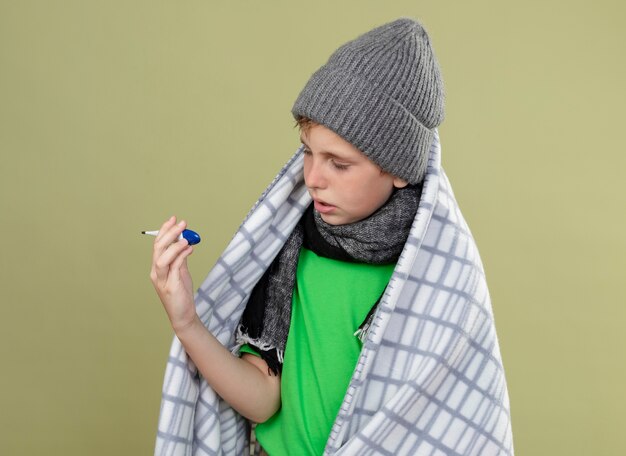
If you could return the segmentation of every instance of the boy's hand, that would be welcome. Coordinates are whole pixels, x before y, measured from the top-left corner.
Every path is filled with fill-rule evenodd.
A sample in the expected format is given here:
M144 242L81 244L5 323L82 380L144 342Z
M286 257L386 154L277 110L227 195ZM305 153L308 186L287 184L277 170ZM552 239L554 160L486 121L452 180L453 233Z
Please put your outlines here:
M174 330L179 330L192 323L197 316L194 303L192 279L187 267L187 258L193 251L193 247L188 245L187 239L176 240L186 226L186 222L182 221L176 224L176 218L173 216L160 227L158 236L154 240L152 263L150 278L167 313Z
M152 263L150 278L164 306L176 335L208 384L240 414L256 422L263 422L273 415L280 406L280 376L270 375L267 363L259 357L247 354L240 358L234 355L215 338L201 322L196 312L193 296L192 281L187 266L187 257L193 252L186 239L176 240L187 224L183 221L176 225L176 217L171 217L160 228L154 243Z

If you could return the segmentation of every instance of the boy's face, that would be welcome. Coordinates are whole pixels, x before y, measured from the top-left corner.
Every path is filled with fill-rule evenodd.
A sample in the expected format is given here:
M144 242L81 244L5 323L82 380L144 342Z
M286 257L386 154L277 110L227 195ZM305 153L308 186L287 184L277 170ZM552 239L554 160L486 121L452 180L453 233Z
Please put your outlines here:
M304 175L305 183L317 209L326 223L334 225L342 225L365 219L383 205L391 195L394 186L400 188L406 186L407 182L386 172L381 172L380 168L358 149L328 128L314 123L307 132L301 131L301 142L305 145L304 154Z

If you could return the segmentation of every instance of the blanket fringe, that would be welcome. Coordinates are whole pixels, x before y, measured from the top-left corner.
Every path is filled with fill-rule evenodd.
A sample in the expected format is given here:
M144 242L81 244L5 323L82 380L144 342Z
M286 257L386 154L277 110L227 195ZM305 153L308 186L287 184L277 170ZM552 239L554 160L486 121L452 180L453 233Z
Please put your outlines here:
M353 335L357 337L360 341L363 345L364 344L367 338L370 329L374 314L372 311L364 323L355 331Z
M284 350L280 350L270 343L261 341L259 338L252 338L243 332L241 323L237 328L235 338L236 343L231 350L231 354L238 356L241 348L245 344L252 345L257 348L264 351L268 351L275 350L277 354L278 361L282 364L284 361Z

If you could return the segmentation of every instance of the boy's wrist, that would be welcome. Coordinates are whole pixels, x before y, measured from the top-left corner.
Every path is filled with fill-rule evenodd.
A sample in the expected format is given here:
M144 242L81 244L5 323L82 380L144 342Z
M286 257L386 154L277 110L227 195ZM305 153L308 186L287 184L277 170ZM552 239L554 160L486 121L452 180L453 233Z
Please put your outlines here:
M178 336L189 332L196 327L198 323L202 324L197 314L196 313L191 320L183 322L177 323L172 323L172 327L174 331Z

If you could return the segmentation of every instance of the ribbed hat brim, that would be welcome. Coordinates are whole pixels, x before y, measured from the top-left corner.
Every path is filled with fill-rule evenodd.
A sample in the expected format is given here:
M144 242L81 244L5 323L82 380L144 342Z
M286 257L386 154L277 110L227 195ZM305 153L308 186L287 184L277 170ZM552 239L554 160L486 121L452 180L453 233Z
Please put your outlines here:
M399 103L386 94L383 87L376 87L370 81L347 72L337 66L325 65L313 74L296 100L292 109L292 113L296 119L303 116L327 127L357 148L386 171L413 184L419 183L424 175L427 163L427 156L419 151L428 150L434 139L434 133L423 125Z

